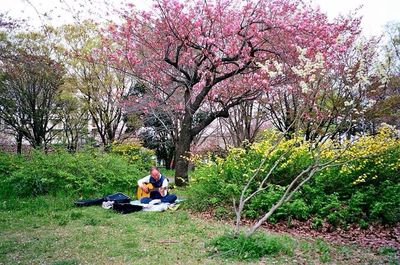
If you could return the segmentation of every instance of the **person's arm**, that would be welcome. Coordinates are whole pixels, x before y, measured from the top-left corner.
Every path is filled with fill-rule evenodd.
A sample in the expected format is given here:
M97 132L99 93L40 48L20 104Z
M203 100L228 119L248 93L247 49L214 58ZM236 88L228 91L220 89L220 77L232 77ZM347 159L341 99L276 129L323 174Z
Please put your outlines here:
M166 177L165 177L161 187L160 193L163 197L167 195L168 191L168 181Z
M145 176L147 177L144 177L138 180L138 187L139 187L143 190L147 192L148 190L146 186L145 185L145 184L150 182L150 176Z

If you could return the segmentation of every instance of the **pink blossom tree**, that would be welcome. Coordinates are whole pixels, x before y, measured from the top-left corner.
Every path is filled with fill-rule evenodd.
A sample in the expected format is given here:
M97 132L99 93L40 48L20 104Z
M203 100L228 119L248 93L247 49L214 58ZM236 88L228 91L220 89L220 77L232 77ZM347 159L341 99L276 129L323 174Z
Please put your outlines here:
M318 52L323 58L325 69L339 67L340 53L346 50L354 41L359 31L359 18L341 17L331 22L324 13L299 0L261 0L257 1L221 0L206 1L200 0L181 1L175 0L157 0L149 12L140 11L131 5L120 12L123 19L123 23L110 25L107 31L104 49L111 53L109 57L117 68L128 69L130 73L146 85L145 93L141 93L131 100L131 104L140 104L145 111L155 106L164 110L174 122L176 153L176 183L183 186L188 180L188 159L192 140L217 118L229 116L229 109L245 101L253 100L263 94L285 84L300 82L297 74L293 72L292 66L298 65L300 46L303 57L314 58ZM276 70L280 74L273 78L259 67L259 63L263 64L267 61L278 62ZM208 113L200 119L194 119L199 112Z

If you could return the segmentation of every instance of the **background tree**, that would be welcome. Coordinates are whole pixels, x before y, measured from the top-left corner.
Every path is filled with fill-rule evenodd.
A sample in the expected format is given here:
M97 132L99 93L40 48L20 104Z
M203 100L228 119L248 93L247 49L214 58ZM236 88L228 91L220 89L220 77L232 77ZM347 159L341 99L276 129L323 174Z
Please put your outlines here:
M269 121L265 107L257 100L244 102L232 108L229 114L229 117L224 119L219 119L220 124L221 128L220 137L224 138L225 146L231 145L236 147L240 147L245 143L253 143L257 136L260 131L265 128L265 127Z
M152 109L150 113L145 114L143 121L143 125L144 127L140 129L139 133L139 137L143 142L144 147L155 150L157 158L164 161L166 169L170 169L174 167L174 160L175 148L173 136L173 123L169 116L162 112L156 109Z
M74 152L79 148L79 143L86 139L88 135L88 126L90 117L88 111L85 106L84 102L77 96L77 92L75 89L68 86L68 80L63 86L58 98L59 103L57 111L57 116L59 121L62 125L62 130L63 134L62 141L65 142L67 150L70 152Z
M15 35L10 35L2 39L1 46L6 48L7 56L1 58L1 74L2 78L0 86L0 116L8 126L10 126L15 132L17 143L17 151L21 153L22 139L25 138L35 148L46 148L48 143L53 139L52 129L57 125L57 121L55 121L54 112L57 108L57 96L59 89L63 82L64 69L62 65L51 59L51 48L47 45L45 36L39 33L22 33Z
M109 62L105 55L101 50L96 48L101 46L100 32L98 30L98 25L88 21L84 21L78 25L66 25L58 29L53 29L54 33L60 40L58 44L58 51L68 66L69 76L73 84L79 92L79 96L85 103L85 107L90 114L91 119L96 129L95 132L100 137L102 144L106 147L116 140L122 139L123 134L126 128L126 115L124 111L124 101L129 94L130 89L134 83L132 77L123 71L116 71Z
M383 59L377 67L379 72L386 77L385 83L380 86L371 86L368 92L368 99L374 103L366 113L365 118L368 128L372 133L376 133L379 124L386 123L395 126L396 128L400 128L400 54L400 23L392 23L387 25L386 30L385 38L387 42L383 48Z
M324 74L321 74L320 62L309 59L300 54L299 66L291 67L297 79L272 91L268 91L261 101L264 106L273 126L285 134L286 139L292 138L295 133L301 132L306 140L321 140L329 130L333 130L340 134L345 132L354 134L356 131L360 131L364 113L370 104L367 97L369 87L376 87L379 79L375 70L376 52L374 48L378 43L374 39L366 41L360 39L347 48L342 50L336 59L338 66L322 70ZM353 114L351 118L359 121L347 121L354 124L350 131L346 127L341 131L336 128L339 124L343 124L343 119L348 119L347 115L349 107L358 112ZM277 69L280 65L266 67L274 70L273 75L278 75ZM310 74L305 74L303 70L299 70L298 67L302 69L313 69Z
M274 1L264 0L255 2L227 1L223 0L209 1L191 1L183 2L167 0L155 1L152 11L146 12L137 11L129 5L127 11L122 11L124 23L119 26L112 24L109 28L108 48L110 52L109 58L116 63L117 67L124 69L129 66L129 72L147 85L149 97L143 99L142 104L148 106L158 106L173 119L176 138L176 183L181 186L188 181L188 162L186 158L190 156L190 146L195 137L217 118L228 117L231 108L245 101L257 98L264 90L273 88L286 79L273 83L263 77L256 62L263 62L269 59L278 58L289 66L298 59L296 46L308 48L307 57L319 51L325 51L327 58L352 41L353 31L357 30L359 20L343 18L333 22L329 21L325 15L300 1ZM195 126L193 117L201 110L209 114ZM340 35L344 42L336 41Z

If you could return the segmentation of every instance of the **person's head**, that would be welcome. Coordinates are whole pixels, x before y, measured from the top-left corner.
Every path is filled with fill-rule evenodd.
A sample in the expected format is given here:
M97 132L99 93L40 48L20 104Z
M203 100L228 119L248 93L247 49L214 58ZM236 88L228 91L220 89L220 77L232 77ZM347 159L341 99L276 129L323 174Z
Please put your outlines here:
M150 168L150 174L153 178L157 180L157 178L158 180L160 176L160 172L158 168L154 166Z

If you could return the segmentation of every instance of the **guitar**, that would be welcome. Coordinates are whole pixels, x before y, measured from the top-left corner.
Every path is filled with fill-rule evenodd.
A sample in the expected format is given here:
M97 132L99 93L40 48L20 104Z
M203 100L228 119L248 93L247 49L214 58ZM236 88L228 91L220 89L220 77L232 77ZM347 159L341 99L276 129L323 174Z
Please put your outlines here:
M137 199L139 200L144 197L150 197L151 192L155 191L159 191L161 189L159 188L155 188L152 183L148 183L144 185L148 188L148 192L143 191L140 187L138 187L137 192Z

